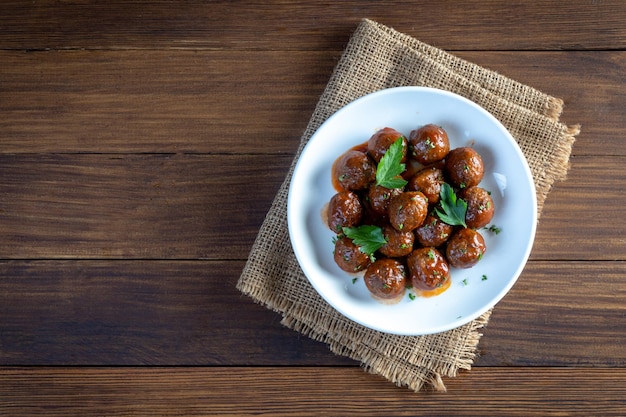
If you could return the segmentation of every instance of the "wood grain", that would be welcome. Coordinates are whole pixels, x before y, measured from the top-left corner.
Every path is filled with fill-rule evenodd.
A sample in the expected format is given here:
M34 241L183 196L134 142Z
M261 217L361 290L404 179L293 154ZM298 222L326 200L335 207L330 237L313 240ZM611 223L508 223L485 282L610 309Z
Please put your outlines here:
M352 361L336 357L326 347L280 325L278 316L235 290L235 283L243 267L243 262L205 261L152 262L138 261L68 261L10 261L0 263L0 317L11 317L0 322L0 365L262 365L289 364L314 365L319 363L356 365Z
M50 52L0 52L0 59L7 64L0 66L0 78L6 82L0 85L0 111L5 115L0 122L1 152L96 152L135 153L139 152L254 153L294 153L301 135L336 62L336 54L259 52L134 51L54 51Z
M20 49L109 48L177 48L314 50L327 49L342 50L350 34L363 17L370 18L445 49L467 50L623 49L626 44L626 24L622 18L623 4L618 0L597 2L544 0L529 2L519 0L505 2L473 0L460 8L456 3L399 1L361 2L357 0L336 2L282 1L264 2L248 1L212 1L209 8L203 1L188 1L183 4L164 2L128 2L117 0L99 4L87 2L56 2L49 0L30 3L11 1L0 19L0 48Z
M69 153L217 153L294 154L301 136L338 59L340 52L266 51L73 51L33 52L0 51L0 77L4 82L0 84L0 153L64 152ZM626 142L620 138L626 127L623 111L626 106L626 52L504 52L483 51L457 53L461 57L533 86L565 101L564 121L569 124L581 124L583 129L573 152L586 155L626 155Z
M9 416L248 415L335 415L626 416L626 306L625 193L626 133L626 8L623 1L522 1L418 2L408 0L367 2L283 1L64 1L45 0L34 2L4 1L0 17L0 414ZM545 204L530 261L511 292L496 307L481 339L474 369L444 381L449 393L414 393L361 370L356 362L333 354L327 347L280 325L280 316L239 293L235 286L257 232L290 165L300 137L352 32L365 16L564 100L563 122L583 125L573 149L568 180L556 183Z
M621 157L584 157L574 155L571 159L571 169L565 182L557 183L548 197L538 224L536 242L531 255L533 259L581 260L588 259L611 261L625 261L626 245L624 223L618 220L626 218L626 208L623 203L622 185L625 177L624 165L626 161ZM600 207L595 206L600 201Z
M570 366L575 365L588 366L609 365L624 368L626 364L626 358L622 346L626 346L626 306L623 302L626 297L626 284L622 278L626 273L626 263L620 262L543 261L529 263L511 291L494 309L489 324L484 330L477 365L502 366L510 365L523 366Z
M0 212L3 222L0 232L0 257L7 259L71 258L154 259L246 259L264 217L291 164L292 157L288 155L206 155L172 154L111 155L107 154L0 154ZM626 233L625 224L613 220L626 217L622 195L624 157L574 156L567 181L557 184L549 196L539 225L531 260L626 260L623 237ZM502 239L514 238L503 233ZM603 209L596 209L600 200Z
M161 416L236 415L298 416L305 415L325 416L379 415L430 416L526 416L531 415L554 416L623 416L626 409L626 369L521 368L517 367L477 369L448 381L448 393L427 392L416 394L404 388L398 388L376 376L368 374L357 368L247 368L219 367L215 368L11 368L0 370L0 411L5 415L22 412L52 416L78 415L85 416L99 415L116 416L140 415Z
M0 208L4 224L0 231L0 257L5 258L80 258L245 259L272 200L286 173L292 157L276 155L269 158L250 155L54 155L2 155L0 166Z
M61 261L7 261L0 263L0 315L12 319L0 321L0 365L271 365L282 366L305 365L340 365L357 366L355 362L334 355L326 347L284 327L279 322L281 317L240 294L234 287L243 267L243 261L165 261L65 260ZM580 262L551 262L529 262L513 289L496 307L479 346L478 366L626 366L624 354L626 307L622 301L626 296L626 263ZM468 285L481 285L480 280L470 281Z

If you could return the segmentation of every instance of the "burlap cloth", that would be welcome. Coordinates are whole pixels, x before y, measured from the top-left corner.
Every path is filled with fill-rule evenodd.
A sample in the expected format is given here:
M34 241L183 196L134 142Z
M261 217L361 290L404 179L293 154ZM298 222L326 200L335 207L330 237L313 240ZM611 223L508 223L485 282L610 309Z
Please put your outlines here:
M474 101L498 118L518 142L530 165L536 187L539 214L553 181L564 179L574 138L579 131L578 126L569 127L559 121L562 101L469 62L370 20L363 20L351 38L321 97L302 137L299 149L286 179L278 192L259 232L237 286L240 291L283 315L282 323L286 326L327 344L333 352L359 361L366 370L380 375L397 384L418 391L427 383L437 390L446 390L442 378L456 376L459 369L469 370L475 358L481 330L488 321L491 311L464 326L440 334L412 337L391 335L368 329L340 315L317 294L301 271L292 250L287 228L287 203L289 183L295 163L304 145L323 122L341 107L364 95L381 89L399 86L426 86L448 90Z

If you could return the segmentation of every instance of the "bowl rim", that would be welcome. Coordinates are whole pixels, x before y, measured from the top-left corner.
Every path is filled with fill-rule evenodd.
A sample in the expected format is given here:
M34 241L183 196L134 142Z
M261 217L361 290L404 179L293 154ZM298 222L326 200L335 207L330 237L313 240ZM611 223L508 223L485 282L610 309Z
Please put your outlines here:
M365 95L354 100L343 106L331 115L314 131L298 156L290 181L288 192L287 211L288 230L292 248L302 272L317 293L334 309L347 318L368 328L386 333L405 335L423 335L437 333L453 329L466 324L478 318L498 303L510 290L516 282L528 262L535 238L538 218L535 186L531 171L525 156L517 143L506 127L493 115L481 106L471 100L452 92L431 87L411 86L386 88ZM519 161L524 171L524 177L529 183L531 191L530 195L532 210L530 214L530 227L528 240L524 245L524 249L517 267L507 280L507 284L496 294L470 315L453 320L444 325L431 327L427 330L419 331L412 331L392 330L363 321L348 312L341 306L331 300L319 286L317 280L311 276L311 272L305 267L304 256L297 242L297 231L294 226L294 187L298 186L296 180L308 150L315 142L319 134L350 108L356 107L367 101L375 100L386 95L401 93L424 93L442 95L476 109L491 121L507 137L507 141L513 148L515 154L521 157Z

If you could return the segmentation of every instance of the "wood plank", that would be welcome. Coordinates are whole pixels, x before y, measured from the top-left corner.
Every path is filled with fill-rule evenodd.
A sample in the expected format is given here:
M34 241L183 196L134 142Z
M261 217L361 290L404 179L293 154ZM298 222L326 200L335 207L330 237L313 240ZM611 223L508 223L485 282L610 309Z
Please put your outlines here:
M549 195L538 225L537 235L531 258L547 260L553 259L577 261L589 259L611 261L626 260L626 239L626 226L622 220L626 218L625 196L622 190L626 172L624 168L625 160L620 157L580 157L575 155L571 160L571 168L566 181L557 183Z
M626 297L626 284L623 279L626 273L626 262L530 262L510 292L495 308L479 345L480 355L475 365L526 366L610 365L620 367L626 366L626 358L623 347L626 343L626 306L623 301Z
M339 57L340 52L292 51L64 51L30 52L0 51L0 80L0 153L65 152L97 153L160 152L292 154ZM623 111L626 106L626 52L459 52L461 57L491 69L565 100L564 122L582 125L583 129L574 150L581 155L626 155L626 141L620 140L626 127Z
M90 415L124 416L131 415L167 416L226 415L316 416L383 415L390 416L405 415L525 416L531 415L554 416L623 416L626 412L626 370L599 368L479 368L447 381L448 393L412 392L354 368L245 368L219 367L213 368L11 368L0 369L0 411L4 415L30 415L44 413L49 416Z
M0 48L22 49L103 48L202 48L251 50L262 49L316 50L325 49L341 50L351 33L362 18L367 17L447 49L467 50L608 49L623 49L626 45L626 9L620 0L613 0L591 3L580 0L567 2L548 0L530 2L509 0L506 4L475 0L463 7L452 1L424 2L418 5L410 1L360 2L356 0L337 2L309 1L260 3L253 1L188 1L183 5L165 2L137 2L111 1L95 4L87 2L57 2L49 0L30 3L17 1L5 2L0 20Z
M313 365L319 363L356 365L353 361L335 356L325 345L313 341L281 325L278 316L236 291L235 283L243 267L243 262L210 262L68 261L21 261L0 262L0 325L0 365L243 365L288 364Z
M623 186L626 142L621 139L626 129L626 3L620 0L559 2L551 0L497 2L473 0L462 8L448 0L420 4L407 0L372 2L272 1L151 2L4 1L0 21L0 373L0 415L343 415L579 415L626 416L626 304ZM566 100L564 121L584 127L575 146L568 180L556 185L545 206L531 259L515 287L496 307L484 334L474 370L445 381L449 393L413 393L365 372L355 362L332 354L326 347L282 326L278 315L237 292L235 285L262 220L290 165L299 138L351 33L365 16Z
M0 261L0 318L0 365L265 365L286 366L309 365L358 365L353 361L334 355L327 347L280 325L280 315L268 310L238 292L234 287L244 265L244 261L146 261L65 260L61 261ZM496 306L479 346L478 366L626 366L623 348L626 344L626 307L623 302L626 296L626 262L533 262L529 263L512 291ZM481 285L470 281L469 285Z
M4 221L0 231L0 259L79 258L171 259L246 259L268 209L291 164L290 155L153 155L5 154L0 157L0 212ZM626 218L624 196L622 192L624 157L575 156L567 181L557 184L549 196L540 220L531 260L626 260L623 237L626 233L626 224L614 220Z
M336 62L334 54L283 52L116 51L112 52L77 51L55 51L34 53L0 52L0 79L4 80L0 85L0 152L105 152L126 153L130 152L293 153Z
M276 155L262 159L253 155L34 155L1 155L0 160L0 206L3 222L0 232L0 258L143 258L246 259L252 243L291 162L291 157Z

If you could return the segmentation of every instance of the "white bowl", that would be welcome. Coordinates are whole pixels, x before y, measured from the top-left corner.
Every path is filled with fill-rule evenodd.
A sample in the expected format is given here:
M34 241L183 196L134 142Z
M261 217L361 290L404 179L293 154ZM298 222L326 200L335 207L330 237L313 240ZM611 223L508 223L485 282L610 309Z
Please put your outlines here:
M534 184L528 164L514 139L498 120L477 104L450 92L425 87L399 87L379 91L360 98L342 108L328 119L314 134L305 147L296 165L290 185L288 201L288 226L293 249L303 272L317 292L337 311L363 326L383 332L402 335L422 335L446 331L465 324L478 317L501 300L517 280L530 254L536 230L537 206ZM408 136L411 130L430 122L442 126L448 134L451 147L472 146L483 158L485 173L481 186L492 192L496 212L491 223L502 230L498 235L482 229L487 249L481 261L471 269L451 269L451 287L438 296L411 298L407 295L397 304L385 304L372 298L362 279L353 280L355 275L344 272L335 263L333 257L333 233L324 222L322 211L336 191L331 184L331 167L336 158L353 146L363 143L375 132L384 127L391 127Z

